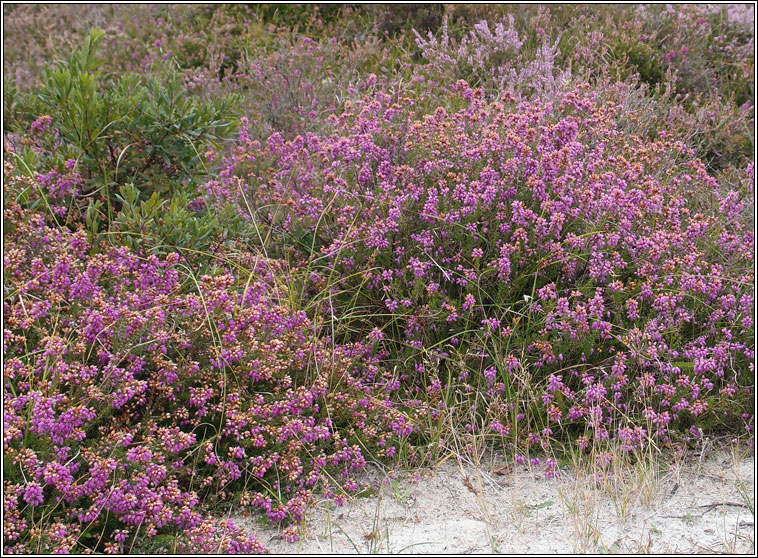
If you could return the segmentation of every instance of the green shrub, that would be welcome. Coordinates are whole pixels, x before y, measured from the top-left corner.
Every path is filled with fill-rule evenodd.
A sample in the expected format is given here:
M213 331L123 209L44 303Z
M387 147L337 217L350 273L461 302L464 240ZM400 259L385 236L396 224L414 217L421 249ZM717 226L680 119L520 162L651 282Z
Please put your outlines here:
M618 37L611 48L611 54L621 65L621 79L627 79L632 72L638 73L642 81L653 87L664 80L664 72L660 62L660 54L647 43L627 37Z
M88 181L88 189L100 188L109 208L114 204L117 186L130 181L144 194L171 192L177 184L196 184L204 169L200 152L206 144L217 145L235 129L232 113L236 98L227 97L203 103L184 93L180 76L174 72L168 72L162 77L126 74L114 82L102 82L99 68L98 47L103 37L103 31L94 30L87 36L81 49L72 53L67 61L45 71L45 82L38 95L53 118L53 125L60 135L61 146L57 153L66 158L75 158Z
M137 251L164 255L179 249L187 259L196 262L202 267L208 253L212 246L243 234L244 223L238 213L230 206L220 211L209 212L202 203L198 206L196 196L190 192L179 190L169 198L162 198L155 192L143 200L139 190L131 182L121 186L116 198L122 207L113 222L118 234L118 242Z

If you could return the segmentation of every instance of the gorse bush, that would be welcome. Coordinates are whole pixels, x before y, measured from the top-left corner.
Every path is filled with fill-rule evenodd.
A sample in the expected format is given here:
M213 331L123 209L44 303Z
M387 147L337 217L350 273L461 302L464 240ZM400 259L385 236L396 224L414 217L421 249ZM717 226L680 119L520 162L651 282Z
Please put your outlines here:
M334 292L324 293L323 305L341 317L345 340L373 331L405 372L400 376L407 390L429 389L428 377L464 379L483 376L485 385L502 395L520 392L525 382L535 399L508 402L513 409L495 428L514 433L522 417L556 437L561 431L618 437L637 427L638 442L650 435L667 440L671 431L738 418L751 407L753 377L752 166L741 190L724 191L682 142L651 141L619 132L620 106L599 103L586 87L569 93L555 104L484 101L482 92L459 82L456 112L440 107L431 114L415 113L415 100L378 93L348 107L335 121L332 135L309 135L286 142L274 134L264 146L254 141L234 167L245 188L240 210L266 226L270 252L293 250L309 271L314 295L325 278ZM209 203L227 204L230 192L218 184L211 186ZM719 218L706 210L718 206Z

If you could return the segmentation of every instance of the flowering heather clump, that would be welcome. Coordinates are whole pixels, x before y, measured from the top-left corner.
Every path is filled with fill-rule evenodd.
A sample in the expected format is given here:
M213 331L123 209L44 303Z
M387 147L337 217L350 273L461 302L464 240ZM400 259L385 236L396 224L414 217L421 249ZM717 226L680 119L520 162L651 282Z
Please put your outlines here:
M725 191L681 141L647 141L618 130L623 114L615 104L597 102L595 92L581 87L553 103L485 102L482 93L459 81L455 112L441 107L431 114L416 115L413 98L395 98L382 92L345 107L328 136L307 135L287 142L274 134L264 146L250 141L227 164L228 181L245 194L240 211L254 211L257 223L267 223L280 246L289 243L316 282L330 275L336 291L328 301L366 331L379 330L389 354L404 364L400 378L411 391L445 392L446 386L429 380L433 377L481 385L502 415L490 428L500 434L520 433L527 446L563 433L587 433L601 441L611 437L634 449L650 436L667 440L678 430L749 418L754 374L752 165L740 190ZM209 193L231 191L216 183ZM445 402L431 394L431 401L444 408Z
M54 7L5 5L3 316L4 396L4 546L9 553L264 552L263 544L226 519L250 513L281 527L281 538L295 541L309 505L321 496L340 504L359 487L358 472L371 462L392 467L444 460L441 451L478 452L486 441L548 479L562 475L557 456L582 453L605 474L619 453L630 462L649 458L648 450L724 432L754 442L754 51L753 7L452 5L404 8L237 5Z
M414 79L422 81L425 93L449 89L459 78L483 89L490 99L499 99L506 90L520 99L536 99L553 103L580 83L591 79L593 88L603 96L609 88L625 87L631 97L619 100L656 134L663 128L671 138L684 140L712 170L751 157L754 104L754 36L744 17L734 17L736 5L723 10L691 5L687 6L641 6L600 9L575 6L566 8L518 6L513 14L479 20L457 39L457 29L446 22L437 33L415 34L415 40L424 61L413 65ZM751 6L739 12L753 14ZM644 102L635 101L640 95Z
M755 47L752 23L746 25L743 14L754 15L754 8L743 6L747 10L739 10L740 6L723 6L721 10L705 5L694 5L675 8L671 6L661 6L639 7L644 24L644 42L653 42L661 52L661 64L674 72L677 86L682 92L691 93L697 91L714 93L716 97L732 98L739 107L746 103L754 105L754 57Z
M559 70L554 63L558 54L558 39L551 41L546 38L533 54L523 48L526 38L519 35L515 28L513 15L509 14L508 18L497 22L492 30L486 20L479 21L459 43L452 39L448 32L448 21L445 17L439 41L430 31L426 40L416 32L416 42L428 64L421 67L421 73L433 80L451 83L462 77L493 92L507 92L519 98L533 94L553 96L567 84L572 72Z
M261 136L266 137L275 130L288 136L323 129L328 115L338 112L342 98L359 96L359 92L373 89L377 82L376 78L361 76L360 66L368 64L375 58L381 60L387 55L379 41L367 41L360 45L350 45L333 38L316 41L308 37L293 37L284 36L266 52L254 57L248 55L241 60L234 84L243 91L250 115L260 118Z
M5 209L4 371L5 542L13 552L120 550L147 534L176 533L178 549L259 552L262 545L246 534L208 519L197 510L201 499L261 509L274 522L300 521L315 488L342 491L326 481L333 477L349 489L352 473L365 465L365 455L381 456L410 431L405 428L406 417L378 390L383 378L371 356L372 344L335 345L319 335L319 328L301 312L292 312L281 301L286 293L276 286L281 265L251 257L239 282L229 271L196 278L175 255L142 257L122 247L102 246L94 252L84 231L53 227L49 218L9 202ZM12 200L26 181L6 173L6 196Z

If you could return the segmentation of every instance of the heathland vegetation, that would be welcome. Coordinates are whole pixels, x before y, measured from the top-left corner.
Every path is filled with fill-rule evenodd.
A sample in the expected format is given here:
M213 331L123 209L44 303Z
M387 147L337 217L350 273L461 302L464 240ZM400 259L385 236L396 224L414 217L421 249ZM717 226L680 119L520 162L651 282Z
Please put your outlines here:
M281 526L291 540L314 494L341 502L358 488L354 477L370 461L407 466L439 459L450 433L484 440L515 462L529 461L550 477L568 456L584 455L600 464L697 443L705 435L754 440L754 14L752 6L296 5L80 6L4 5L3 116L4 540L6 552L257 552L265 549L253 536L223 518L230 509L245 509Z

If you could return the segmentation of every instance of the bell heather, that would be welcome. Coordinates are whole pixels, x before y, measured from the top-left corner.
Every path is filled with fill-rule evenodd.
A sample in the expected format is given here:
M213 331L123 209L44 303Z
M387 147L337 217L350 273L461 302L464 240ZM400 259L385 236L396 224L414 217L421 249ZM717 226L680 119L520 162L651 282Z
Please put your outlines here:
M579 433L605 440L631 428L667 441L672 431L711 421L737 421L752 399L754 239L751 227L752 166L738 191L722 187L683 143L664 139L651 141L621 132L622 107L598 99L588 86L576 88L554 103L485 100L482 92L458 81L454 112L441 107L425 115L415 110L418 100L378 93L346 106L329 135L303 135L287 141L274 133L265 144L247 143L226 163L240 199L239 212L266 226L277 247L284 246L317 276L331 275L339 292L329 297L330 312L350 314L354 330L400 333L382 341L391 356L404 364L398 377L410 395L425 384L428 372L467 383L482 376L489 402L505 416L494 416L501 429L543 431L549 424L556 434ZM231 189L209 184L208 203L225 205L236 196ZM528 446L539 441L540 435L522 438Z
M374 342L335 345L318 332L322 326L284 304L287 290L280 286L283 264L246 255L227 270L220 266L215 273L196 277L177 254L143 257L123 247L102 245L94 251L84 231L53 226L48 217L9 202L6 206L4 333L4 453L6 461L6 543L13 552L98 550L112 535L122 545L144 534L175 533L178 547L190 551L261 552L261 543L231 526L220 525L199 512L200 499L261 509L273 522L300 522L315 489L327 488L339 497L342 490L328 479L344 483L371 458L382 456L414 429L402 412L395 409L381 389L385 381L372 353ZM68 536L54 541L26 531L42 518L67 520ZM11 200L26 181L6 168L6 193ZM91 538L91 525L99 525L104 535ZM231 270L247 269L239 279Z

